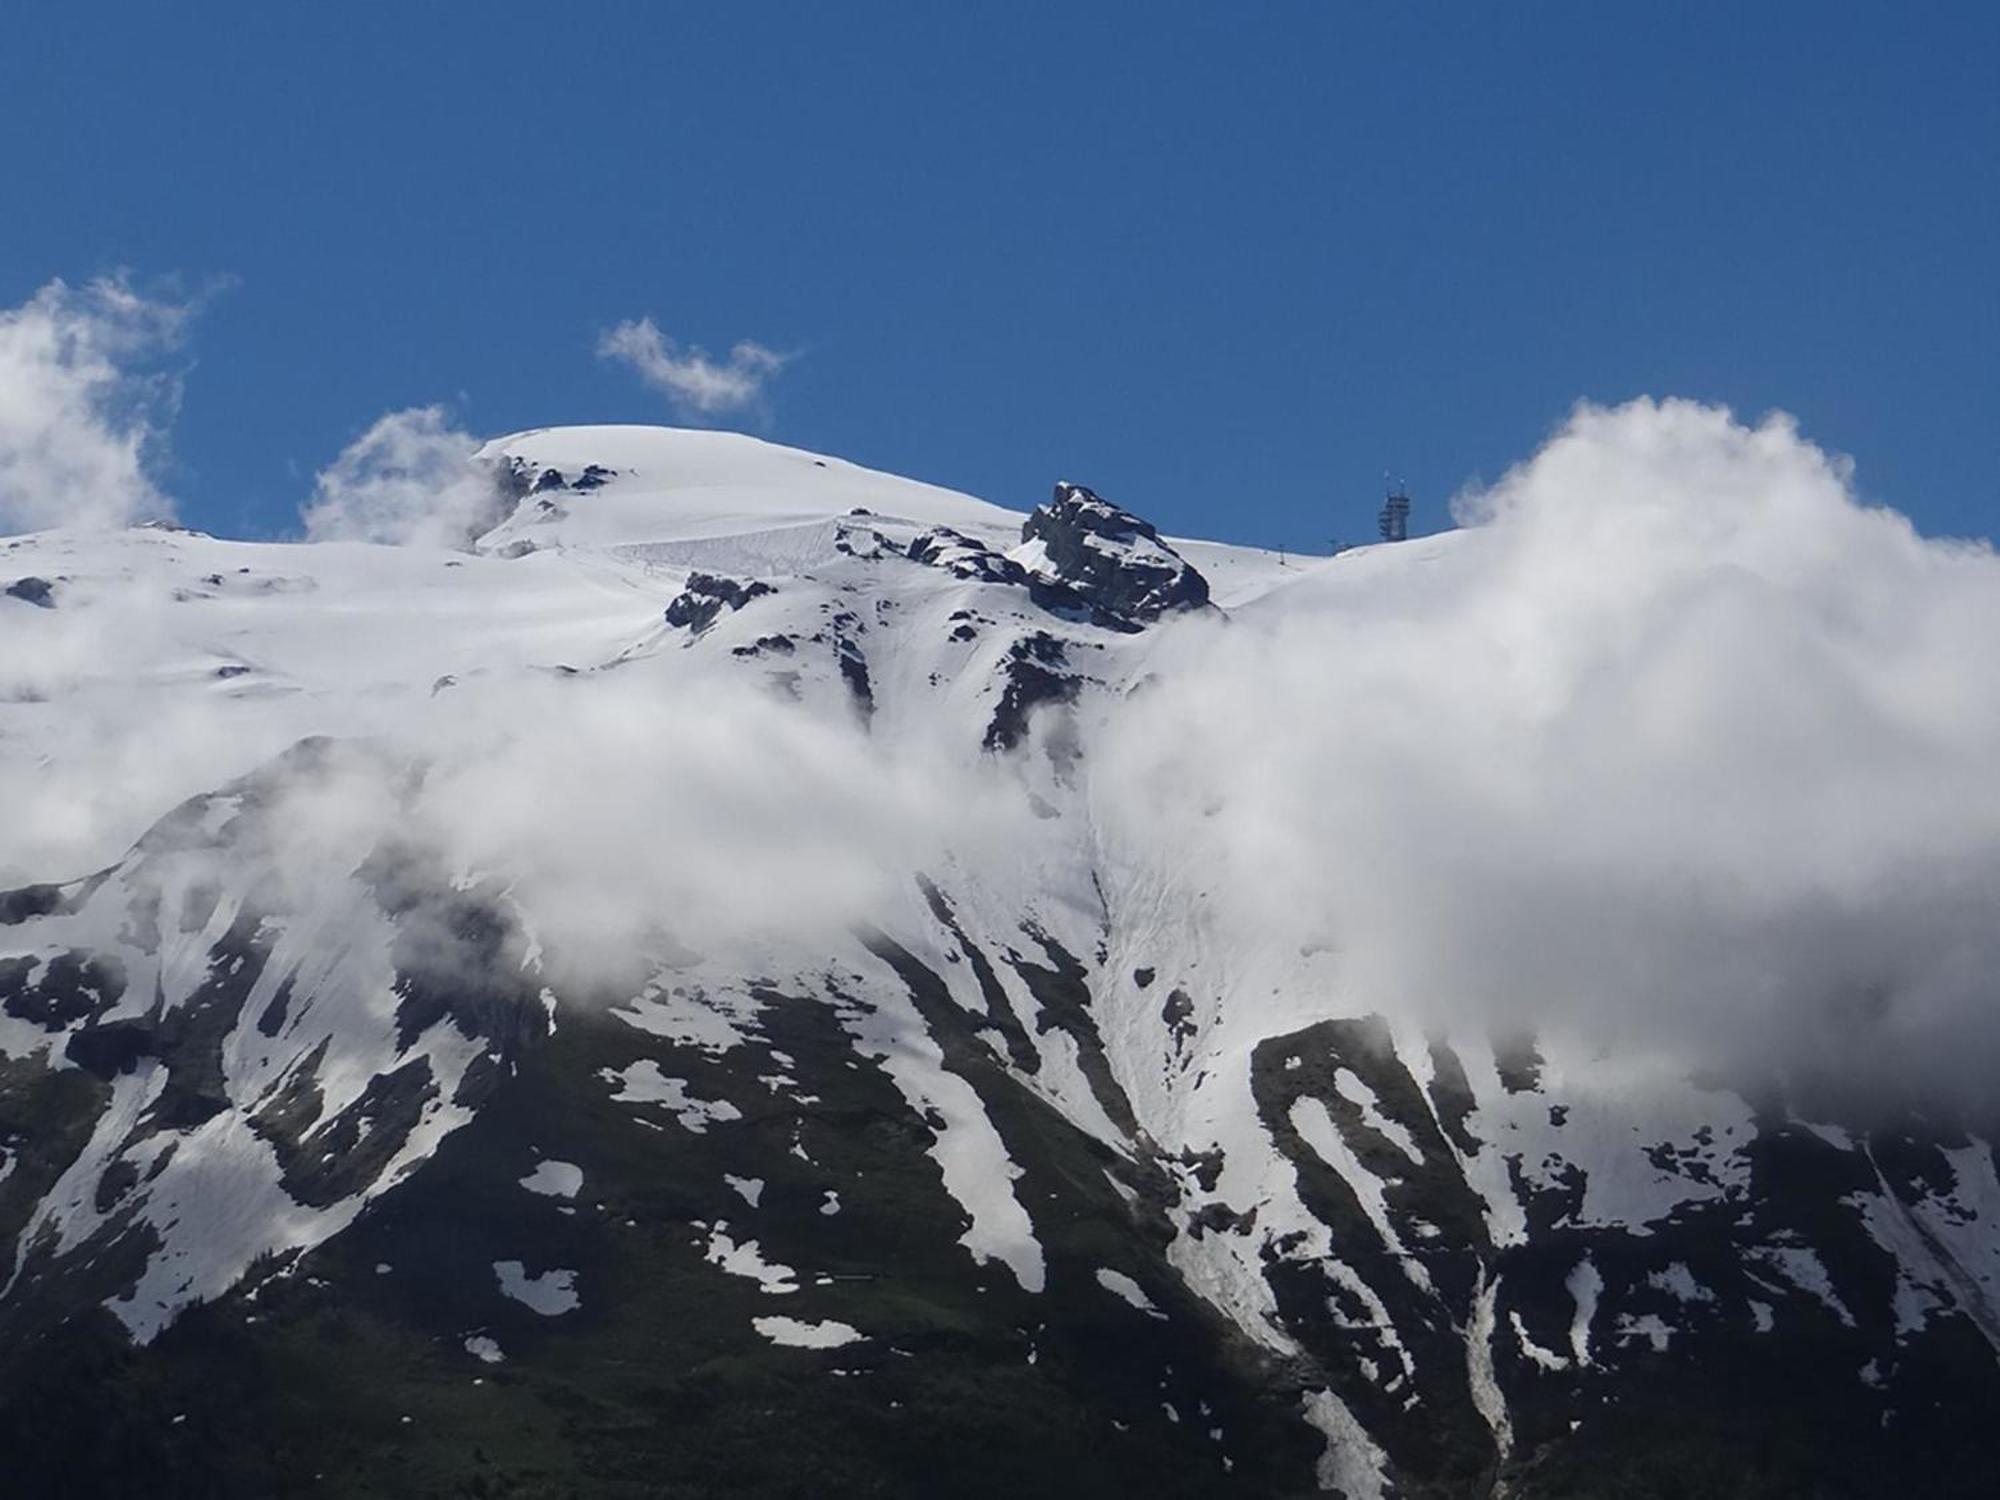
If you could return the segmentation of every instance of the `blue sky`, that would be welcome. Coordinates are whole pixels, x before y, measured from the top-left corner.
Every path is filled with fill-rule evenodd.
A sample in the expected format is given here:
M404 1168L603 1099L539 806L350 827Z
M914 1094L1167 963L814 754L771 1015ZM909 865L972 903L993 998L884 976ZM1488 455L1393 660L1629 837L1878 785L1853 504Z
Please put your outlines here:
M475 433L563 422L674 420L658 393L595 350L604 329L647 315L670 337L722 353L742 339L796 355L733 425L1027 507L1060 476L1086 482L1173 530L1307 549L1370 531L1385 467L1408 476L1426 530L1458 487L1525 457L1576 400L1672 393L1798 414L1808 437L1856 457L1861 488L1935 532L1992 534L2000 525L2000 8L1986 5L916 5L40 6L11 14L0 305L111 269L212 290L193 329L166 486L191 522L232 535L286 531L317 470L386 409L443 401Z

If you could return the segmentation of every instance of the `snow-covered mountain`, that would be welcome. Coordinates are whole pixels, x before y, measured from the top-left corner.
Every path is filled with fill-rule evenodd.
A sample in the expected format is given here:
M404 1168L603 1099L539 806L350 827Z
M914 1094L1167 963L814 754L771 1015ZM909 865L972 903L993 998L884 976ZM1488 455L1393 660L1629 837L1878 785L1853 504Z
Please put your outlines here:
M1981 1420L2000 1400L2000 1179L1991 1142L1950 1119L1868 1116L1768 1077L1704 1074L1560 1035L1440 1028L1406 995L1358 987L1330 940L1274 945L1209 889L1216 873L1173 841L1130 837L1137 795L1098 746L1174 672L1185 632L1239 630L1302 599L1333 611L1453 559L1457 535L1309 560L1173 537L1077 484L1029 514L736 434L607 427L535 430L487 446L498 522L463 549L233 542L169 528L38 534L0 542L0 768L37 793L0 827L0 1240L0 1422L28 1493L341 1494L1338 1494L1346 1496L1993 1493L2000 1457Z

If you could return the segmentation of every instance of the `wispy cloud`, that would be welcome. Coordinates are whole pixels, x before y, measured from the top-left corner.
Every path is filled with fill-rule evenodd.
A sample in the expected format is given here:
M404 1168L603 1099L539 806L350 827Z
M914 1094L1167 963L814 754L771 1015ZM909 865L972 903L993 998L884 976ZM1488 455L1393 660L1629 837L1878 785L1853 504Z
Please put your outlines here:
M680 346L648 317L619 323L599 337L598 356L627 363L647 386L661 393L682 416L709 417L756 409L761 403L766 385L793 357L748 340L737 343L723 361L697 346Z
M431 406L393 411L382 416L317 476L314 494L301 513L309 540L357 540L404 545L463 546L503 519L505 496L492 469L474 461L480 440L452 426L441 407Z
M178 375L157 365L178 343L192 310L188 304L147 298L119 276L72 287L60 279L49 282L23 304L0 312L0 528L30 530L56 526L114 526L171 513L171 503L157 486L150 467L179 396Z

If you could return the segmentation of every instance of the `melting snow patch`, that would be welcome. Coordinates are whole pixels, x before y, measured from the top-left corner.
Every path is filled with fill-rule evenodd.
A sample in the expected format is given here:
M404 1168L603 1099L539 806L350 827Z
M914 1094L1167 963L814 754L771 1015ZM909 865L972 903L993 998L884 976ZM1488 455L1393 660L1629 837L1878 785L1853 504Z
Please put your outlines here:
M1121 1273L1105 1268L1098 1268L1095 1273L1096 1280L1102 1287L1133 1307L1154 1318L1165 1319L1167 1315L1151 1302L1141 1287L1131 1278Z
M501 1362L504 1356L500 1347L493 1339L483 1336L469 1336L463 1341L465 1350L484 1363L492 1364Z
M1366 1168L1346 1142L1322 1100L1308 1095L1295 1099L1290 1112L1290 1123L1319 1157L1344 1180L1355 1195L1373 1227L1411 1282L1426 1293L1433 1289L1427 1268L1407 1251L1391 1217L1382 1180Z
M841 1210L838 1193L828 1189L818 1211L824 1216L830 1216L837 1215Z
M639 1030L666 1038L678 1044L698 1047L714 1057L734 1048L745 1040L745 1026L754 1019L760 1006L751 998L729 991L709 992L698 986L673 986L664 990L656 983L611 1015Z
M1855 1327L1854 1318L1839 1297L1823 1264L1811 1248L1780 1246L1761 1248L1752 1252L1753 1256L1774 1267L1795 1286L1815 1297L1828 1307L1846 1327Z
M1342 1097L1357 1105L1367 1126L1388 1140L1400 1150L1416 1165L1423 1166L1423 1155L1414 1138L1406 1128L1383 1113L1374 1090L1351 1069L1338 1068L1334 1079L1335 1089Z
M724 1180L727 1185L742 1197L749 1206L755 1209L758 1205L765 1185L763 1179L739 1177L725 1173Z
M1656 1289L1667 1292L1683 1303L1710 1302L1714 1300L1713 1294L1697 1282L1689 1269L1684 1263L1676 1261L1670 1264L1664 1271L1652 1273L1648 1276L1648 1284Z
M1648 1314L1641 1316L1626 1316L1619 1320L1619 1334L1627 1339L1643 1337L1649 1341L1655 1352L1663 1353L1667 1350L1673 1331L1658 1315Z
M1321 1488L1337 1491L1351 1500L1388 1500L1390 1493L1386 1473L1386 1455L1339 1398L1328 1390L1306 1394L1303 1400L1305 1420L1324 1435L1327 1444L1316 1465L1316 1477Z
M1047 1268L1031 1219L1012 1189L1020 1173L972 1084L944 1067L942 1054L897 975L897 986L875 988L868 997L876 1003L868 1011L848 1010L841 1015L863 1053L885 1072L911 1107L932 1123L933 1140L927 1150L938 1166L947 1190L964 1210L971 1223L958 1240L978 1264L1000 1260L1026 1292L1042 1292Z
M741 1119L740 1111L726 1100L710 1101L690 1097L684 1080L663 1076L657 1062L643 1058L621 1071L602 1069L599 1075L607 1081L622 1085L612 1098L617 1102L663 1105L673 1112L684 1127L695 1134L704 1133L710 1123Z
M831 1320L815 1323L782 1316L769 1316L753 1319L753 1325L757 1332L774 1344L802 1348L835 1348L861 1341L865 1336L848 1324Z
M1579 1367L1591 1364L1590 1347L1590 1332L1603 1286L1603 1278L1586 1255L1570 1273L1565 1283L1574 1303L1575 1310L1570 1333L1570 1339L1573 1356Z
M502 1261L493 1265L502 1293L544 1316L561 1315L577 1308L581 1302L574 1288L574 1271L561 1269L552 1270L537 1276L528 1276L521 1261Z
M1571 1361L1562 1355L1539 1345L1529 1334L1518 1312L1510 1310L1509 1319L1517 1343L1524 1355L1540 1368L1550 1371L1566 1370Z
M764 1260L756 1240L734 1241L727 1233L727 1222L717 1222L710 1231L706 1259L729 1274L756 1280L765 1293L786 1294L797 1291L796 1273L792 1268Z
M527 1176L521 1179L519 1185L535 1194L569 1199L575 1197L583 1182L583 1172L575 1164L545 1159Z
M1494 1368L1493 1345L1500 1278L1496 1276L1488 1281L1483 1274L1474 1299L1473 1316L1466 1331L1469 1392L1475 1407L1491 1429L1499 1455L1503 1457L1511 1450L1512 1430L1504 1394L1499 1387Z

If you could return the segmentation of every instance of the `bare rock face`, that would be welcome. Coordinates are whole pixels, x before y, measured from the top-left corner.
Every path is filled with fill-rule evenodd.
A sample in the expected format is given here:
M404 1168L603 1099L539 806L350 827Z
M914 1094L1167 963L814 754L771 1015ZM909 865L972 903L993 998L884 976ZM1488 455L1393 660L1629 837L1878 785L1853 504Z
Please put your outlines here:
M1099 610L1130 628L1140 628L1171 612L1200 608L1210 602L1207 580L1161 539L1152 524L1107 501L1084 486L1059 481L1051 501L1032 513L1022 529L1024 542L1041 542L1051 574L1083 596Z
M906 555L913 561L940 569L961 580L1027 586L1031 578L1024 568L1004 555L950 527L939 526L929 529L911 540Z
M699 635L710 627L725 607L732 611L740 609L751 600L775 592L771 585L756 581L741 582L721 576L696 572L689 575L685 590L670 602L664 613L665 622L670 626L688 628L692 634Z

